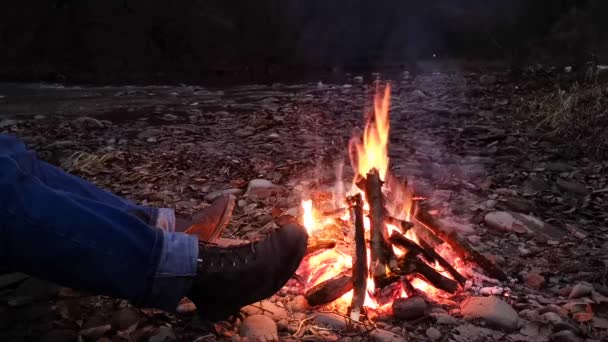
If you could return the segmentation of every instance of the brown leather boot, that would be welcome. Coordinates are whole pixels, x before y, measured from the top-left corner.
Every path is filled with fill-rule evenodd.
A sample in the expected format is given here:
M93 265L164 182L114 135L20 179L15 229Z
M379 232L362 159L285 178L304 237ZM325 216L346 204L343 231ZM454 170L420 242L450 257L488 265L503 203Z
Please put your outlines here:
M295 224L288 224L272 232L262 240L238 246L228 247L221 247L199 241L198 274L187 297L193 301L197 308L199 315L204 319L215 321L225 319L229 316L237 313L242 307L269 297L281 289L292 276L297 269L306 252L308 237L305 228Z

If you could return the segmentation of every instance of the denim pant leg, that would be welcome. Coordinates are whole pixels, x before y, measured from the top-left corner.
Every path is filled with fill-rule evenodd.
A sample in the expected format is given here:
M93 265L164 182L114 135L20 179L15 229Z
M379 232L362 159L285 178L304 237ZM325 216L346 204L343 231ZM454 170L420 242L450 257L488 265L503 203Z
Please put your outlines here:
M57 190L66 192L97 201L124 211L142 210L151 218L149 224L170 231L174 231L175 227L175 215L173 210L168 208L155 208L147 206L138 205L126 199L104 190L89 182L79 177L72 175L57 167L38 159L34 151L28 151L22 141L15 137L4 134L0 134L0 156L7 156L15 159L20 168L38 178L46 185Z
M22 169L12 158L0 155L0 264L9 268L78 289L93 291L98 293L131 300L136 305L152 307L173 311L182 297L186 295L195 276L198 247L196 238L185 234L168 232L148 225L134 216L104 203L58 191L42 183L38 178Z

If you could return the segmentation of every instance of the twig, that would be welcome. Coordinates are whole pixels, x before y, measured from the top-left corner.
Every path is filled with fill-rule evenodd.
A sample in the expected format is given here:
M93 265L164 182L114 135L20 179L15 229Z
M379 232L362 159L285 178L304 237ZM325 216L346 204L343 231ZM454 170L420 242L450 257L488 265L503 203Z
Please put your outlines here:
M296 337L299 333L302 327L305 322L310 320L316 317L316 314L313 314L313 315L302 320L301 320L297 330L296 331L296 332L289 336L293 337Z

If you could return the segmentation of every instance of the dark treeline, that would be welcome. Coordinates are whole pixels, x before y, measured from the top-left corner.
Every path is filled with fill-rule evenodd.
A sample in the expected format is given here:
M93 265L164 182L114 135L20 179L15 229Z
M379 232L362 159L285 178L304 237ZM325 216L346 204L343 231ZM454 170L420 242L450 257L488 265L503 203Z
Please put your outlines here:
M203 75L207 71L265 68L274 65L305 67L324 67L399 66L416 59L424 59L432 57L507 58L523 63L527 60L559 55L560 63L579 63L595 55L603 56L608 46L607 25L601 16L608 12L608 1L598 0L457 0L351 0L345 1L307 0L42 0L13 0L0 3L0 74L6 78L36 79L59 75L84 75L92 79L119 77L138 74L144 78L162 74Z

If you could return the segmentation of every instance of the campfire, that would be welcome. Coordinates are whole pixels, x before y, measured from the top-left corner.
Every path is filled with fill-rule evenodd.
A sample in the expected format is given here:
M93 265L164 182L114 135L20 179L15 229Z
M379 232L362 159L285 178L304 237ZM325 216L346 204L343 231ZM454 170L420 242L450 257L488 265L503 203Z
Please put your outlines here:
M353 137L349 144L350 160L356 175L347 192L340 176L330 197L312 194L309 199L303 200L301 221L309 233L308 254L297 273L297 277L304 286L305 296L311 306L333 305L356 321L373 311L377 313L389 311L395 299L418 296L438 301L474 284L469 278L506 280L505 274L493 263L457 235L444 230L436 223L431 211L424 204L424 198L415 194L411 181L398 179L390 174L388 153L389 127L390 86L386 85L383 89L377 90L374 100L373 112L368 116L362 135ZM488 275L477 272L478 267Z

